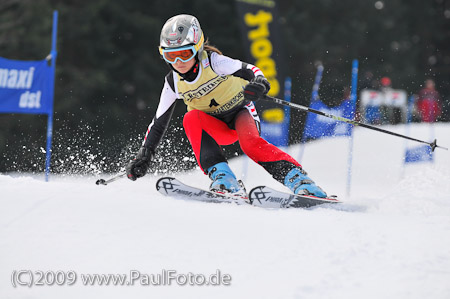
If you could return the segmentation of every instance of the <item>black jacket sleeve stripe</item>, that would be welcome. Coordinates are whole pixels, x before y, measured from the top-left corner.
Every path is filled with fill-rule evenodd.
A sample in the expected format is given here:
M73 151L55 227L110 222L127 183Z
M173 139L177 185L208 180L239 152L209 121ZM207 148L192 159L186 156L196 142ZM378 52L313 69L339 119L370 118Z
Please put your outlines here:
M176 103L176 100L170 107L167 111L166 111L158 118L155 116L153 120L148 129L144 142L143 146L149 147L151 150L155 151L160 142L164 135L168 127L174 111Z
M175 89L173 75L173 71L171 71L166 75L166 79L168 83L172 90L173 91L175 92Z
M253 71L247 67L248 65L248 64L243 62L242 64L242 68L231 75L242 78L248 81L250 81L255 78L255 75Z

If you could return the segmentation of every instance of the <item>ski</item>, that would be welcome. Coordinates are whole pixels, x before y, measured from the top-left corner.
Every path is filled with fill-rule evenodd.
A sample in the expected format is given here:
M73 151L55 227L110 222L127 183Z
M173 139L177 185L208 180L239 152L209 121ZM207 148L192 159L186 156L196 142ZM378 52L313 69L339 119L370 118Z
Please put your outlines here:
M166 196L169 196L177 199L192 200L213 203L229 203L244 204L248 204L246 196L238 195L234 195L223 193L208 191L195 187L187 185L183 183L175 178L171 177L162 177L157 181L156 186L157 191Z
M240 195L234 195L203 190L183 183L177 179L172 177L163 177L158 180L156 184L156 189L163 195L172 197L176 199L191 200L212 203L226 203L247 204L251 203L254 206L264 208L307 208L323 204L335 204L341 202L335 197L331 196L327 198L321 198L309 195L297 195L286 192L278 191L266 186L261 186L253 188L250 192L248 197Z
M333 203L331 204L341 203L336 197L332 196L325 198L321 198L309 195L296 195L291 193L279 191L266 186L259 186L252 189L249 194L249 199L252 205L261 207L266 208L307 208L322 204Z

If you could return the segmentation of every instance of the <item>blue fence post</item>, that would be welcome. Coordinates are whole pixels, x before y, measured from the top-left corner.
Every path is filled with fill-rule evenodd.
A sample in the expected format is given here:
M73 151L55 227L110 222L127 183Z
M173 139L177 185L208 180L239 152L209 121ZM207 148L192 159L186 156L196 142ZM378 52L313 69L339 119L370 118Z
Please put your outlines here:
M323 72L324 68L322 64L321 64L317 67L317 71L314 82L311 96L310 105L319 98L319 94L318 93ZM299 163L302 159L304 152L305 144L306 140L305 136L306 136L305 132L307 128L306 126L309 115L307 113L305 121L305 125L303 131L300 144L300 149L298 157L298 159Z
M359 60L355 59L352 64L352 70L351 93L351 103L353 107L353 112L352 119L356 118L355 117L356 112L357 92L358 67L358 61ZM350 195L351 187L352 167L353 149L353 125L351 125L350 132L349 147L348 160L348 164L347 187L347 195L349 196Z
M50 167L51 155L52 135L53 129L53 115L54 107L53 109L54 97L55 73L55 69L57 54L56 46L57 42L57 32L58 16L58 12L55 10L53 13L53 17L52 40L52 46L50 54L51 64L51 71L52 75L50 92L51 102L50 109L48 113L47 135L46 150L45 175L45 181L49 180Z
M283 127L284 125L283 131L285 132L284 137L285 138L283 142L284 145L287 146L289 145L289 138L290 118L290 107L286 106L284 108L284 120ZM290 103L291 99L291 92L292 82L290 77L286 77L284 84L284 100Z
M319 97L318 90L319 92L320 83L321 81L324 68L323 65L320 64L317 68L317 72L315 77L315 81L313 86L311 98L311 102L313 102Z

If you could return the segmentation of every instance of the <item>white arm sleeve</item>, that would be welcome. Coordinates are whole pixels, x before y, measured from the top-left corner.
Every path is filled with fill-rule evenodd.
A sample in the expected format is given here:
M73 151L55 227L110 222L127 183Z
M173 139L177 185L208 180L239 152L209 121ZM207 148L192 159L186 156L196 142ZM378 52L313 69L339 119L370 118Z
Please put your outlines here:
M229 57L219 54L215 52L211 52L211 65L214 71L219 75L231 75L238 71L243 69L247 69L252 71L255 77L258 76L264 76L261 70L257 67L251 64L245 63L237 59L233 59Z
M160 99L159 104L156 113L156 118L158 118L166 112L172 105L175 101L176 101L177 97L176 93L172 90L168 83L166 78L160 97Z

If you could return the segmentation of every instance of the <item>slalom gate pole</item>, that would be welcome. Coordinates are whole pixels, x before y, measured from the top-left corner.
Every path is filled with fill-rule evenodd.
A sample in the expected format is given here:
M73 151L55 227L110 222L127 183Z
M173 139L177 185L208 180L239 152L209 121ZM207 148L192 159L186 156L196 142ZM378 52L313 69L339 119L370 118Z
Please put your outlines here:
M115 176L108 180L100 179L96 181L96 185L107 185L107 184L115 181L121 178L126 176L126 172L123 172Z
M355 126L359 126L391 135L422 143L429 145L434 152L435 148L440 148L448 150L448 148L441 146L437 145L437 140L435 139L432 143L410 137L393 132L386 130L373 126L356 121L326 113L315 109L306 107L301 105L285 101L281 99L269 96L266 95L263 100L271 101L276 103L282 105L288 106L296 109L317 114L326 117L351 124Z
M358 71L359 63L357 59L354 59L352 63L351 88L351 92L350 96L353 113L351 115L352 118L354 118L356 114L357 95L357 91ZM352 173L353 153L354 135L353 130L353 126L351 126L350 131L349 146L347 166L347 185L346 192L349 197L350 195L351 189Z
M53 13L52 38L52 42L51 51L49 56L51 60L51 86L52 86L50 95L51 99L51 108L48 112L47 123L47 133L46 150L45 173L45 181L48 182L49 180L51 157L51 152L53 132L53 125L54 103L54 96L55 74L55 69L57 54L57 36L58 16L58 12L56 9Z

